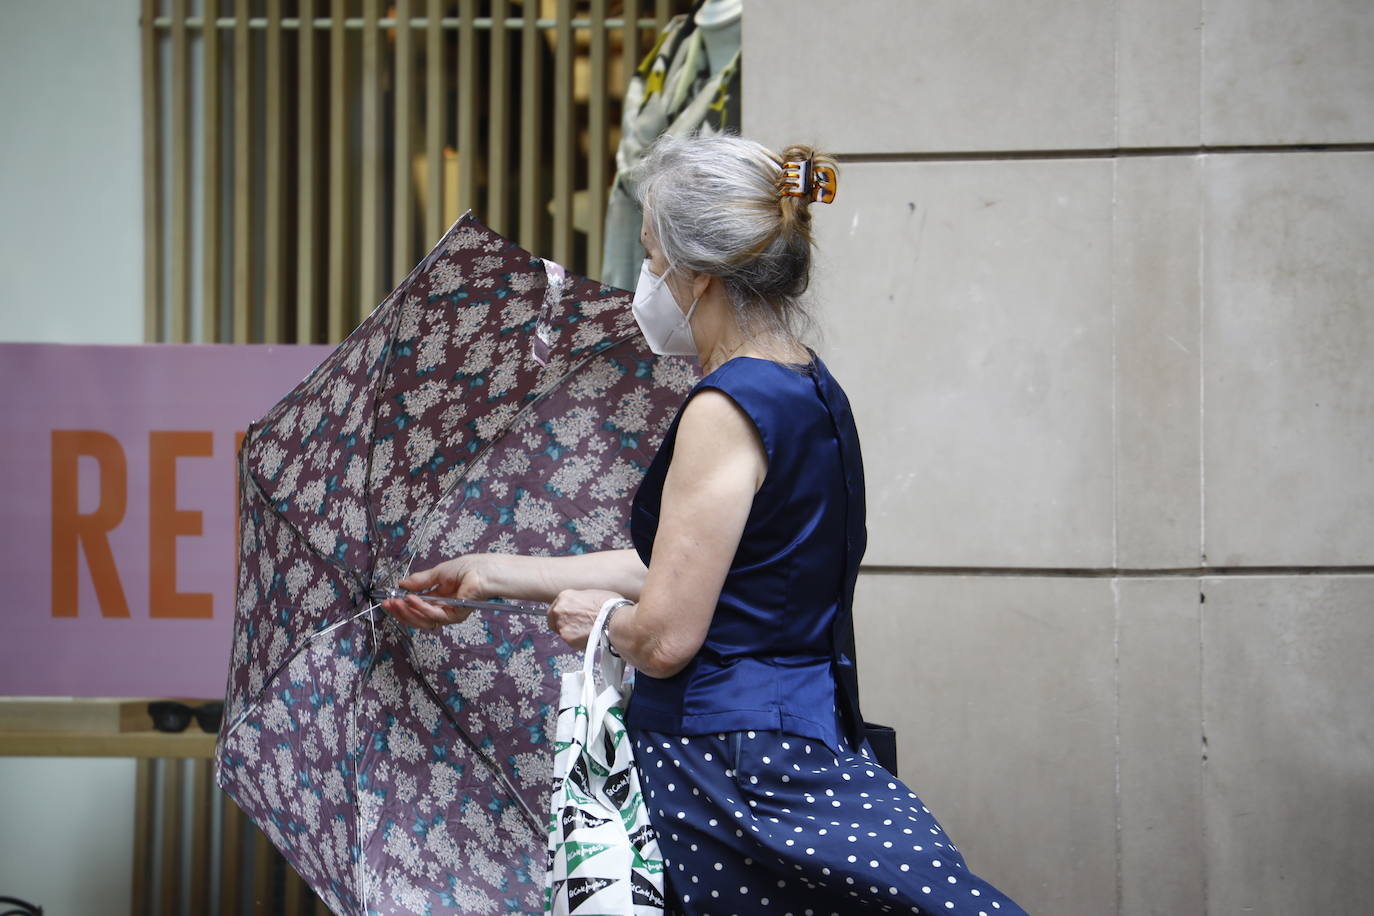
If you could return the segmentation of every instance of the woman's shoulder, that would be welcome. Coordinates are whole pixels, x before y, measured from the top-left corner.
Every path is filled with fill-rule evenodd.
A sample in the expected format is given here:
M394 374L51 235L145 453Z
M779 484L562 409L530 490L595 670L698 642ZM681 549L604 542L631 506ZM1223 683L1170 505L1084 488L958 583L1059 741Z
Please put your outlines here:
M770 457L780 440L809 434L817 424L829 421L826 408L817 391L814 362L811 366L797 366L751 357L736 357L705 376L693 391L689 405L711 391L717 395L691 411L699 416L721 410L737 409L749 419L763 441Z

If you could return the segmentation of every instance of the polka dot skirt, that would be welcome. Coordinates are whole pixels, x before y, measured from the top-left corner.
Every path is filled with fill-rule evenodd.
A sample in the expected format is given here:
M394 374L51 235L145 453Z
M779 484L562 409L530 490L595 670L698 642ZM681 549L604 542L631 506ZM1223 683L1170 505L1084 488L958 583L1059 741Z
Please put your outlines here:
M666 864L670 913L817 916L872 912L990 916L1026 916L1022 908L966 869L963 858L928 809L903 783L865 756L842 746L838 755L821 742L774 731L747 731L685 737L634 729L635 753L650 814Z

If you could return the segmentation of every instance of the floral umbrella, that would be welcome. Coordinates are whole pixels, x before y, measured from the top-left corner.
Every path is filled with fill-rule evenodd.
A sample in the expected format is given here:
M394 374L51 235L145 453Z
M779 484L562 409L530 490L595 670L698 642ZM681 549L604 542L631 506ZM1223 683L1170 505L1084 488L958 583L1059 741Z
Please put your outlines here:
M436 631L410 630L379 610L369 596L415 570L465 552L498 551L558 555L628 546L628 500L697 372L690 362L651 355L634 323L627 296L531 255L466 215L358 329L249 431L240 452L241 540L236 617L225 716L216 756L218 781L335 913L538 913L543 907L544 847L560 672L577 660L537 614L488 610Z

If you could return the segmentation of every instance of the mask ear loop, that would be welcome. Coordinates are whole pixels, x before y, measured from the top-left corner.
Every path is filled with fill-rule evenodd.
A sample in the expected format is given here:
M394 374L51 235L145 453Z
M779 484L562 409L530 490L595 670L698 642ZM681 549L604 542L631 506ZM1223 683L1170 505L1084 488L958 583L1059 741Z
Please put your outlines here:
M683 324L684 327L690 327L690 322L695 309L703 296L698 295L693 301L688 310L684 315Z

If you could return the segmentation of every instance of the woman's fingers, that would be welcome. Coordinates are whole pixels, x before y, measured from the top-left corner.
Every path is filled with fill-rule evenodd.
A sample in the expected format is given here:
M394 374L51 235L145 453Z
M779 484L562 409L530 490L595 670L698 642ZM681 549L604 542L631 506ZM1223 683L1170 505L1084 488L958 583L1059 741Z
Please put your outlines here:
M585 590L565 590L559 594L549 608L548 621L551 629L572 648L584 649L592 626L603 603L609 598L619 597L616 593L598 589Z
M382 602L382 607L396 619L407 626L425 629L432 629L447 621L437 618L434 612L438 610L431 605L420 601L411 596L401 599L389 599Z
M439 576L439 567L413 573L397 582L400 587L410 591L425 591L437 584Z

